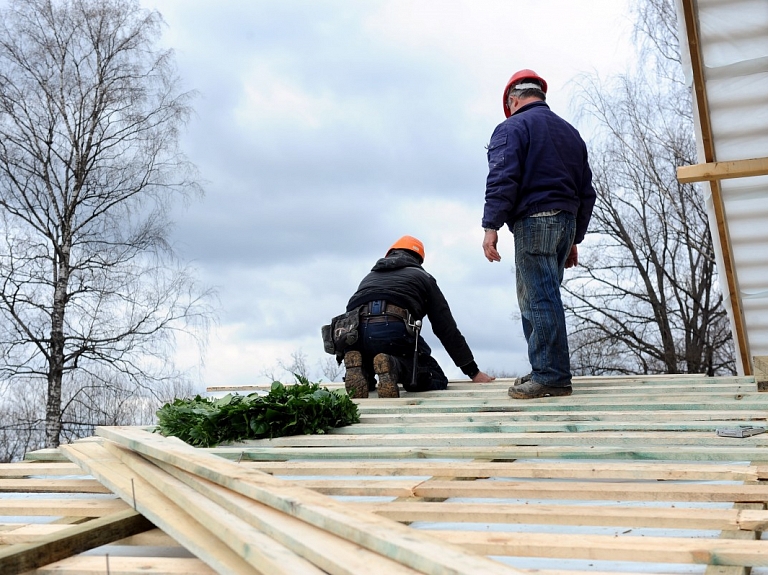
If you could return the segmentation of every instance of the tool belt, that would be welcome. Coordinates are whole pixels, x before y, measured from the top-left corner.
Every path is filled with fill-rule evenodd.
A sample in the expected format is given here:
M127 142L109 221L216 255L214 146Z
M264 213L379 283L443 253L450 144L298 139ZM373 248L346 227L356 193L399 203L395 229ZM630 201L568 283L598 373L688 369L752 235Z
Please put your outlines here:
M387 320L390 316L398 318L408 323L410 319L410 314L408 310L382 300L376 300L364 305L360 313L360 317L370 323Z

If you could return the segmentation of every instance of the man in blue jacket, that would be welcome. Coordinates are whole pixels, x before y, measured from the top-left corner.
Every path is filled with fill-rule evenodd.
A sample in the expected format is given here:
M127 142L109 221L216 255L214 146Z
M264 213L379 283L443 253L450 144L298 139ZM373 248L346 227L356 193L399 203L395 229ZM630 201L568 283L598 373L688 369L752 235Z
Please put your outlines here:
M571 395L572 391L569 353L564 311L559 290L565 269L578 264L578 245L584 238L596 198L585 143L575 128L551 111L546 103L547 82L533 71L526 69L515 73L507 84L503 94L503 105L507 119L494 130L487 150L489 167L482 224L485 231L483 246L485 257L491 262L502 260L497 250L498 231L505 223L514 235L517 296L532 370L530 374L521 378L509 390L509 395L516 399Z

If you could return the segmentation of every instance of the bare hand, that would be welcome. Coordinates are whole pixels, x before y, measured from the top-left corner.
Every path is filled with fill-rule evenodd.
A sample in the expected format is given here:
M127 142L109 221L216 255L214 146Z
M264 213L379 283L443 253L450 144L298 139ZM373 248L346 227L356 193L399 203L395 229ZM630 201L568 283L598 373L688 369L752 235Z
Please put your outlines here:
M471 380L475 383L488 383L494 381L495 377L490 376L480 370Z
M501 257L497 250L498 234L496 230L485 231L485 234L482 246L484 251L485 256L489 262L501 261Z
M577 245L573 244L571 248L570 253L567 258L565 262L565 268L569 268L574 267L578 265L578 252Z

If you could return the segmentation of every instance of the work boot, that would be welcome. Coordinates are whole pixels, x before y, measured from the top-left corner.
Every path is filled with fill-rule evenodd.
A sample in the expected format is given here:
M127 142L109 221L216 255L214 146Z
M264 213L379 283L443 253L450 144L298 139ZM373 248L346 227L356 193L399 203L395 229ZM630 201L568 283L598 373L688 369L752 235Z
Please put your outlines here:
M354 399L357 398L368 398L368 383L362 369L362 354L358 351L349 351L345 353L344 361L346 372L344 378L345 388L349 397Z
M537 383L531 380L520 385L515 385L509 388L508 395L514 399L529 399L545 397L568 396L572 395L572 386L565 387L549 386Z
M386 354L380 353L375 356L373 362L375 372L378 376L379 381L378 388L378 397L383 398L399 398L399 390L397 380L397 366L391 356Z
M530 373L516 378L515 379L513 383L513 386L518 386L523 384L526 383L532 379L532 374Z

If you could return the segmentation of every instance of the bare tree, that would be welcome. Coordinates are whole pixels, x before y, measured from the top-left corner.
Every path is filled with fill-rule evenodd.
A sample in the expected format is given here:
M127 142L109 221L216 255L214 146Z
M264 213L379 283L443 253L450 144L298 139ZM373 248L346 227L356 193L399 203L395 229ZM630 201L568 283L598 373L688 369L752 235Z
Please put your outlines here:
M175 332L204 330L210 311L206 293L198 288L190 269L179 263L167 241L169 209L174 199L199 192L194 170L177 148L179 131L191 113L190 93L180 92L171 53L155 48L163 24L159 13L142 10L136 0L11 0L0 16L0 317L0 379L21 385L45 381L45 441L50 447L92 420L73 407L100 386L150 390L180 377L171 360ZM64 407L70 408L71 420L63 420Z
M340 381L341 376L345 371L344 365L337 362L336 358L333 356L329 356L317 361L321 372L329 382L335 382Z
M697 187L676 181L676 167L696 162L690 94L684 86L675 29L673 0L645 0L635 4L638 21L636 32L643 55L655 54L655 64L603 83L593 76L581 80L582 113L598 126L598 134L591 142L591 162L598 199L590 228L592 234L588 249L583 250L580 265L563 286L572 326L570 333L574 368L577 373L735 373L732 337L718 284L713 245L703 200Z

